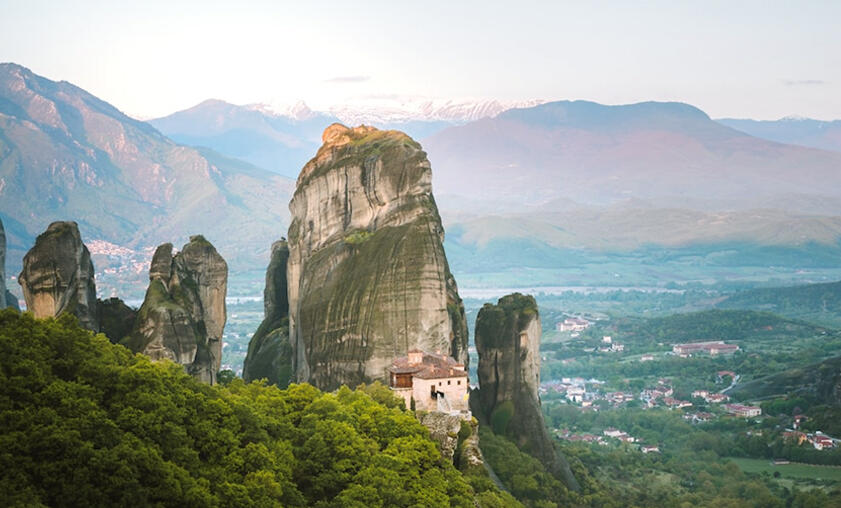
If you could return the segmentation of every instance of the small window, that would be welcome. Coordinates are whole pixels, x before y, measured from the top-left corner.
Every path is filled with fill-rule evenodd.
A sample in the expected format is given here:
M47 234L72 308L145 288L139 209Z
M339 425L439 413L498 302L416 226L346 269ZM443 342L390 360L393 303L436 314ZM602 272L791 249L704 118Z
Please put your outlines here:
M442 382L440 380L438 384L440 386L442 386Z
M448 385L451 385L451 380L448 380Z
M461 380L458 380L457 383L459 385L461 385Z

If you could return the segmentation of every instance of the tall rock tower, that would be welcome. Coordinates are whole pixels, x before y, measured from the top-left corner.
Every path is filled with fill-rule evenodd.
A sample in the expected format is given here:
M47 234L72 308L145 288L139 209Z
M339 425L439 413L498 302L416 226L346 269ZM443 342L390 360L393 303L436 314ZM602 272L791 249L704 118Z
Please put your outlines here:
M121 342L133 351L143 353L155 360L169 359L184 366L189 373L201 381L214 384L221 364L223 331L226 321L227 264L209 241L197 234L173 257L173 245L167 242L157 248L150 266L150 284L143 303L139 310L133 331Z
M545 425L538 393L540 365L539 346L542 332L537 303L532 296L515 293L499 299L497 305L485 304L477 315L475 341L479 357L478 367L480 420L490 424L495 433L508 437L522 449L539 459L552 474L564 481L569 488L577 491L579 486L573 475L567 462L555 449Z
M76 222L52 222L46 231L37 237L35 245L28 251L23 260L23 269L19 276L19 282L22 288L27 307L37 318L54 317L66 312L74 314L82 327L98 333L99 329L94 271L89 251L83 242Z
M403 133L362 126L351 129L335 123L323 132L323 145L301 171L290 207L288 280L290 335L297 381L307 381L322 389L383 379L392 360L414 348L447 353L461 362L467 363L467 331L462 304L443 249L444 230L431 191L431 165L419 144Z
M283 239L272 244L271 260L266 273L266 284L264 292L264 319L250 341L243 368L243 379L248 382L265 378L268 382L285 388L292 380L292 351L289 339L289 306L288 299L287 266L289 255L289 249L287 240Z
M5 283L5 266L6 244L5 230L1 219L0 221L0 309L6 308L7 304L6 288Z

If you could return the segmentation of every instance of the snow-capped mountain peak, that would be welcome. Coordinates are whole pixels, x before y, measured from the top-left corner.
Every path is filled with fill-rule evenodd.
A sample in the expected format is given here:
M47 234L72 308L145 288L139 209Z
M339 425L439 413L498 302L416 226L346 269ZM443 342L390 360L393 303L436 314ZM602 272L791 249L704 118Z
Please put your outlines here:
M329 107L329 113L348 124L380 124L401 123L413 121L439 121L460 124L484 118L491 118L506 110L513 108L534 106L546 102L541 100L515 101L501 101L494 99L446 99L392 95L371 96L350 100L340 105Z
M302 100L289 104L278 103L274 102L270 103L258 103L245 106L252 110L258 111L270 116L281 117L286 117L291 119L300 121L309 119L319 114L314 111Z

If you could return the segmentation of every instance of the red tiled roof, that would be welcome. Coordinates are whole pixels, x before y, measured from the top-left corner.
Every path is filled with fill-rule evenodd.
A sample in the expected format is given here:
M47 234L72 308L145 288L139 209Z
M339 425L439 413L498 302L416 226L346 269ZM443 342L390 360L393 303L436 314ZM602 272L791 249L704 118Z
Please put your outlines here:
M399 374L413 373L417 377L424 379L433 379L453 377L468 377L463 365L457 362L452 358L441 354L427 353L413 348L409 353L423 353L422 360L420 363L411 363L408 356L396 358L388 371L392 373Z

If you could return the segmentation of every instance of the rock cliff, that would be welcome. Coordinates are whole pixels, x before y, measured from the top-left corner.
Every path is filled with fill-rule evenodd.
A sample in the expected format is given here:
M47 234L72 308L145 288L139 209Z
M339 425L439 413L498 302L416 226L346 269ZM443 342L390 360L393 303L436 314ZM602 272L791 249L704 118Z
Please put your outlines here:
M479 445L478 421L474 418L468 421L463 419L460 415L432 411L418 414L419 421L429 430L431 438L437 443L443 458L453 463L460 471L474 475L489 476Z
M7 300L6 293L7 292L5 282L5 266L6 244L5 230L1 219L0 222L0 309L4 309L7 305L6 300Z
M37 237L35 245L28 251L23 260L23 268L18 280L22 288L27 307L37 318L55 317L66 312L74 314L79 320L81 326L95 332L99 331L94 270L89 251L82 241L77 224L73 222L55 222L50 224L47 230Z
M287 276L287 267L289 255L288 242L284 239L273 244L271 258L266 274L266 284L264 292L264 319L250 341L243 369L243 378L248 381L265 378L271 383L285 388L290 382L292 377L292 350L289 338L289 312Z
M479 312L476 321L475 341L479 357L478 369L479 387L479 417L491 426L496 434L503 435L513 440L520 448L538 458L552 474L563 480L570 489L578 490L578 485L565 459L555 450L545 425L538 393L540 364L539 348L541 336L541 324L536 301L533 297L516 293L500 298L497 305L485 304Z
M362 126L351 129L335 123L323 131L323 145L302 170L290 206L292 217L288 235L290 255L288 269L291 341L296 378L326 389L383 379L392 360L414 348L429 351L439 350L467 363L467 331L462 304L443 249L444 232L431 189L431 166L420 145L403 133Z
M122 343L134 351L143 353L156 360L169 359L184 366L190 374L204 382L214 384L221 364L222 338L226 317L227 264L212 245L201 236L192 236L187 244L173 257L173 245L167 242L157 248L150 266L150 284L132 332Z
M114 297L105 300L97 300L97 309L100 326L100 332L106 335L112 343L118 343L124 338L130 334L133 329L137 316L137 311L124 303L121 299Z

